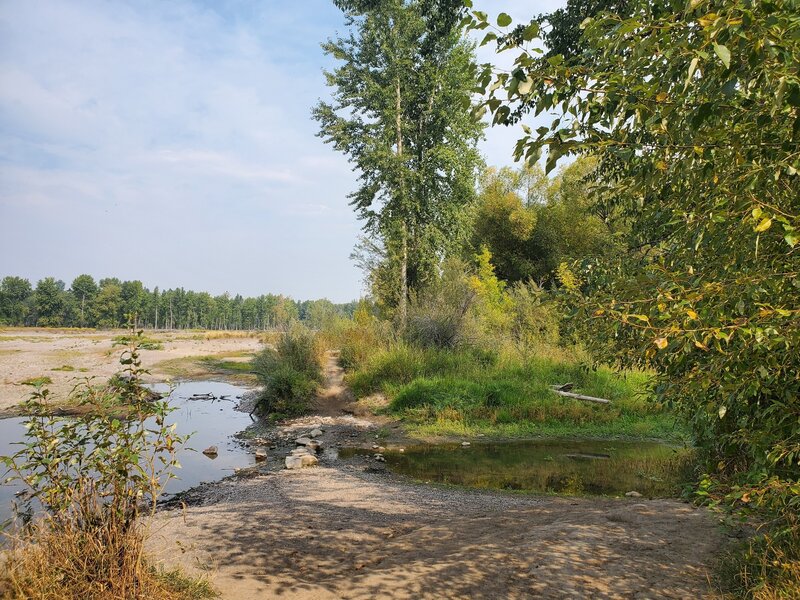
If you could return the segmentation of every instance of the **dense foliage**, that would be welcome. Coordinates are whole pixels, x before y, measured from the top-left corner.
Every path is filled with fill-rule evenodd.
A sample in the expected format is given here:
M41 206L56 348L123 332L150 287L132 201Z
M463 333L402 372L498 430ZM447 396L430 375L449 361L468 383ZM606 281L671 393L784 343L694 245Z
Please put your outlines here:
M77 276L68 289L64 282L51 277L40 280L34 289L29 281L21 277L7 276L0 281L0 325L23 326L87 327L113 328L124 326L128 320L128 315L136 315L138 325L142 327L172 329L188 329L192 328L237 330L281 328L299 320L312 328L321 328L337 317L352 315L356 303L335 304L326 299L308 301L297 301L282 295L267 294L256 297L231 296L227 293L215 296L205 292L197 292L180 288L161 291L157 287L150 291L139 281L122 281L116 278L105 278L97 282L88 274Z
M624 14L602 12L584 22L577 58L545 54L533 45L541 29L536 21L500 36L499 46L520 53L511 72L484 72L482 83L492 87L486 104L497 123L524 119L529 112L558 111L552 126L527 131L515 148L517 157L535 161L546 148L548 171L565 154L592 154L599 162L597 188L606 203L625 214L631 225L629 251L612 261L586 261L570 273L579 319L599 355L628 365L653 365L658 373L655 390L659 399L678 408L690 422L714 480L730 486L729 503L768 511L775 554L765 558L763 575L787 582L798 576L800 545L796 516L800 503L800 270L800 76L800 11L795 1L710 0L626 3ZM490 28L487 15L475 12L475 28ZM510 25L510 18L501 14L500 26Z
M586 179L596 171L596 160L580 159L563 168L553 179L546 177L538 165L526 166L516 170L507 167L499 170L491 168L486 170L481 181L480 192L475 212L471 246L475 252L485 245L489 250L499 278L510 283L534 280L541 286L557 285L556 271L561 264L579 259L605 259L618 253L624 248L624 221L588 194Z

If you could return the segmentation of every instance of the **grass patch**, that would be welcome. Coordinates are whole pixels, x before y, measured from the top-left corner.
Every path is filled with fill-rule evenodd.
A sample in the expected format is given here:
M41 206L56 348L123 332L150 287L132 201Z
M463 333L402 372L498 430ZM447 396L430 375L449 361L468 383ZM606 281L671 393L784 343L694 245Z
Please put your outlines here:
M671 414L646 398L647 374L639 372L615 373L608 368L590 369L579 363L565 361L562 356L537 355L525 359L475 350L449 350L421 349L400 345L392 349L378 352L362 368L346 377L357 396L380 392L390 399L388 411L402 418L410 427L413 433L425 436L484 435L503 437L563 436L644 439L687 440L687 434ZM555 395L548 386L572 382L579 393L610 399L611 405L600 405Z
M73 372L76 370L74 366L68 365L61 365L63 366L51 368L51 371L69 372Z
M52 383L52 379L48 376L38 376L40 377L35 377L27 379L19 383L22 385L28 385L36 387L37 386L47 385Z
M251 360L254 354L244 351L237 351L208 355L201 355L165 360L156 364L153 370L161 372L174 379L183 379L187 380L205 378L211 376L217 376L240 383L252 384L256 381Z
M161 567L152 569L153 575L164 587L172 592L176 598L183 600L198 600L216 598L220 595L218 592L205 577L191 577L187 575L180 569L166 569Z

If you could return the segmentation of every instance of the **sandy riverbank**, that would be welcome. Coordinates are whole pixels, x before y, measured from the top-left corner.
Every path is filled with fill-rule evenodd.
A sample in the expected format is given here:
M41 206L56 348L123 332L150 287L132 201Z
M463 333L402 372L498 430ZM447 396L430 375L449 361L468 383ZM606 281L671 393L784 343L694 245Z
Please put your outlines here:
M0 328L0 412L11 413L14 407L29 396L31 388L22 382L39 377L49 377L53 382L47 385L54 399L64 399L76 383L76 378L95 377L106 379L119 370L119 356L125 347L114 344L114 337L128 334L125 330L100 331L88 330L58 330L27 328ZM236 355L256 352L262 347L261 334L248 332L148 331L145 335L162 343L163 349L141 351L143 366L152 372L147 381L165 381L175 375L175 361L191 357Z

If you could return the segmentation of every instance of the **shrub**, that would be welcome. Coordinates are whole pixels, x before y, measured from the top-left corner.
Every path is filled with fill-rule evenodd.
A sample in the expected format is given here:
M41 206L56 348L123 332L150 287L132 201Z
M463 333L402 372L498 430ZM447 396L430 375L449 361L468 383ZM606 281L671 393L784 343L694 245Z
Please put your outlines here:
M451 260L445 263L441 276L430 283L427 287L411 296L408 306L408 317L405 337L408 342L422 348L455 348L469 342L472 334L470 309L475 301L477 294L466 277L466 266L459 261Z
M264 413L285 416L301 414L307 410L323 377L322 369L324 350L316 334L301 325L295 325L278 340L275 348L266 348L253 359L253 370L264 386L259 401L260 408Z

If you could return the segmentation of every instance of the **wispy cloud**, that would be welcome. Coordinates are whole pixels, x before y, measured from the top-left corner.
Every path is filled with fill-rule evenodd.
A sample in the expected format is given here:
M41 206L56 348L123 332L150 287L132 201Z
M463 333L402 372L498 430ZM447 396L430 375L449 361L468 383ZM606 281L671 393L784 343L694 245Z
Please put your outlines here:
M318 98L328 96L321 71L326 62L318 43L342 29L342 16L329 0L305 0L298 2L227 0L38 0L34 2L0 2L0 274L18 273L35 279L49 274L68 279L82 272L140 278L151 284L247 292L278 291L304 297L327 295L342 300L360 293L360 275L348 258L359 229L346 196L358 183L347 161L322 143L308 114ZM491 162L510 162L509 135L492 132L485 148ZM523 14L527 3L514 0Z

